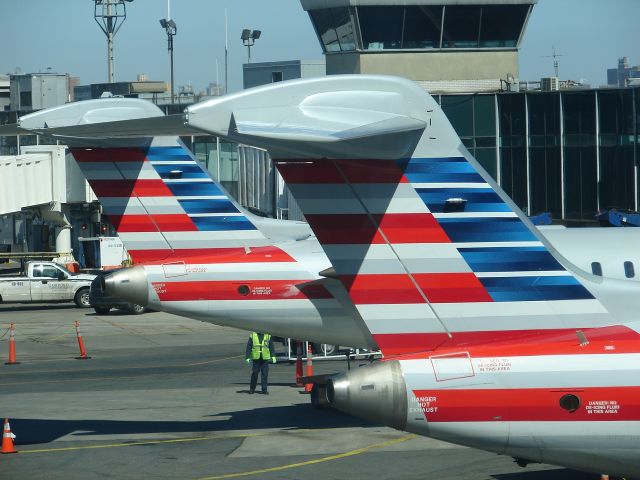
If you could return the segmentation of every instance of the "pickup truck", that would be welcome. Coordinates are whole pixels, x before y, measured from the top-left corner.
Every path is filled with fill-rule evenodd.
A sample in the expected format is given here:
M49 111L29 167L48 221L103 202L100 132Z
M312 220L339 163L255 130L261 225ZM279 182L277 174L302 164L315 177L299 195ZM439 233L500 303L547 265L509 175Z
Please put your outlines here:
M25 264L23 272L16 276L0 276L0 303L28 303L67 302L74 301L78 307L85 308L90 307L89 297L90 285L96 275L78 274L73 274L60 265L47 261L30 261Z

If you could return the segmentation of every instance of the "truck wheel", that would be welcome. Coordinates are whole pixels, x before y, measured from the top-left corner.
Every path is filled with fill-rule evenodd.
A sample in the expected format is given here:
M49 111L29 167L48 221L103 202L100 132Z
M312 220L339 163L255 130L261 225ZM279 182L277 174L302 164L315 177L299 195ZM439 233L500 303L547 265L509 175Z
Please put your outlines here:
M109 313L110 309L109 307L94 307L96 314L103 315Z
M146 309L144 306L137 304L131 304L128 309L130 313L137 315L145 313Z
M89 297L90 297L90 288L82 288L77 291L74 298L74 301L78 307L83 308L88 308L91 306Z

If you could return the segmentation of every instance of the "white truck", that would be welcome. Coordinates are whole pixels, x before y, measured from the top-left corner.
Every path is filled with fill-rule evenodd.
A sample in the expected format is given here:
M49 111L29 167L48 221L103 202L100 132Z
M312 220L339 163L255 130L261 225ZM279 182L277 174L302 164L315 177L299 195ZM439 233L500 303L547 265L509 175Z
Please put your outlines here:
M74 301L78 307L85 308L90 307L89 299L90 285L96 275L76 274L70 272L60 265L49 261L30 261L25 264L23 272L16 276L0 276L0 303L30 303L67 302Z

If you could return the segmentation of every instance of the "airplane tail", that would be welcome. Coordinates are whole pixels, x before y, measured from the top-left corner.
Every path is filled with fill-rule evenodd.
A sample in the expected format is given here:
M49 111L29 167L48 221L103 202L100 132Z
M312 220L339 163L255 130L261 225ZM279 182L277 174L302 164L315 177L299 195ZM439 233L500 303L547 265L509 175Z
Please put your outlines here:
M410 154L392 158L359 158L346 148L347 155L330 158L297 158L288 154L275 157L277 167L326 252L349 295L385 355L425 351L449 341L460 343L496 341L541 330L548 332L599 325L606 321L607 311L541 238L527 218L465 148L438 104L416 85L397 81L407 101L419 96L424 127Z
M538 234L533 225L466 149L436 101L412 81L391 77L363 76L330 77L259 88L189 108L188 123L235 140L267 148L361 316L386 356L434 349L443 344L485 343L544 333L563 333L612 323L611 315L586 286L586 281ZM256 108L252 111L247 107L254 101Z
M65 142L103 207L103 212L113 225L135 263L164 260L194 256L230 254L248 248L264 247L272 244L255 224L264 223L268 228L270 220L263 220L243 210L198 162L194 156L177 136L154 136L115 140L106 138L66 137ZM79 124L89 126L107 119L114 120L140 117L150 121L162 115L161 111L149 102L132 99L103 99L95 101L80 102L26 116L21 119L21 126L66 127Z

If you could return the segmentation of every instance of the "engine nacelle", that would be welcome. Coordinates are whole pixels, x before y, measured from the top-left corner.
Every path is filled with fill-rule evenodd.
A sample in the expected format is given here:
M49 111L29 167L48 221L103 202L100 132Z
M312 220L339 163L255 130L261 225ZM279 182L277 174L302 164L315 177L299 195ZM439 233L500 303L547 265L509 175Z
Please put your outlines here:
M333 407L344 412L376 423L380 423L403 431L407 424L407 398L406 385L402 373L401 367L398 361L383 361L346 372L327 379L326 392L328 403Z
M102 276L102 289L108 296L129 301L129 302L145 306L149 303L149 289L146 272L144 266L136 266L127 268Z

